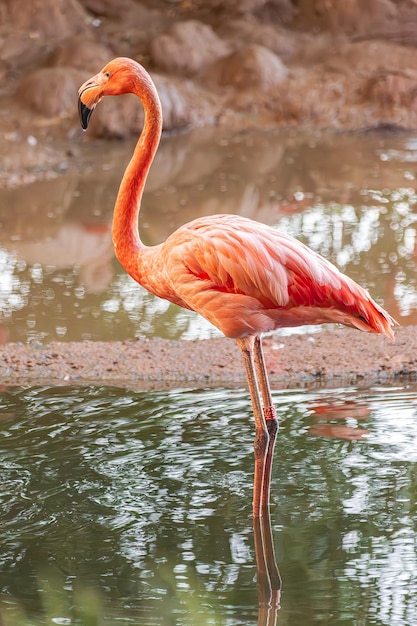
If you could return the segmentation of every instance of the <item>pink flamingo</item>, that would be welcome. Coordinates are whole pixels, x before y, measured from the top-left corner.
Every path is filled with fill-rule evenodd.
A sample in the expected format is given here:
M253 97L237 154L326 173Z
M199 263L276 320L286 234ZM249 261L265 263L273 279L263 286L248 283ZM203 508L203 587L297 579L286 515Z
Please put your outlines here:
M384 334L393 339L393 318L370 298L367 292L329 262L295 239L263 224L236 215L215 215L198 219L186 224L170 235L164 243L149 248L141 242L138 230L138 219L144 185L158 146L162 130L162 116L160 100L151 77L140 64L129 58L116 58L108 63L99 73L85 82L79 90L79 109L81 124L85 131L95 107L104 96L133 93L141 100L145 114L143 130L122 179L114 210L112 233L116 256L129 274L151 293L181 306L198 312L227 336L235 339L243 356L252 403L256 430L254 445L255 456L253 518L269 513L270 485L273 453L278 426L262 350L261 334L283 327L293 327L306 324L339 323L365 331Z

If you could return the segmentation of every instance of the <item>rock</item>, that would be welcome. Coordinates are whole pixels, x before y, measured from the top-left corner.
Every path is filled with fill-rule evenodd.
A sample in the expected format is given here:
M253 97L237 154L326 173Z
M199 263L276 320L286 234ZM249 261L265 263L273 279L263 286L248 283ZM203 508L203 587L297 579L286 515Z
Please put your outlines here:
M135 3L131 0L118 0L116 4L113 0L83 0L84 7L91 13L101 17L105 17L117 20L121 15L131 11L132 7Z
M297 25L308 29L315 28L339 32L351 33L355 35L375 32L379 32L392 22L396 17L398 12L395 4L390 0L368 0L364 2L360 0L318 0L299 0L297 4L299 11L296 19Z
M291 0L271 0L260 3L260 6L255 7L254 14L264 22L272 24L291 24L298 11Z
M192 83L191 81L180 82L164 76L158 75L154 75L155 84L161 100L164 122L164 130L172 130L213 123L218 112L218 99L212 94L206 92Z
M226 55L230 50L226 43L219 38L210 26L194 20L175 23L168 33L163 34L152 40L150 48L151 57L155 65L166 71L191 75L199 73L221 57Z
M369 104L375 117L378 121L379 125L393 126L407 128L415 126L416 120L416 115L412 113L416 110L417 90L417 71L399 71L380 71L364 81L359 93L363 99L364 109L369 108Z
M249 15L244 18L234 19L222 27L221 33L226 41L230 42L230 46L235 50L241 47L242 43L261 45L271 50L281 58L286 58L291 57L300 45L299 41L304 38L299 34L295 34L287 30L268 23L261 23Z
M366 81L362 93L365 99L375 102L383 106L403 106L410 107L415 105L415 101L417 97L417 73L408 73L399 71L394 72L382 71L378 72Z
M65 37L86 25L86 14L77 0L67 0L63 2L56 2L56 0L32 0L28 6L27 0L11 0L0 3L0 23L3 25L7 23L9 33L23 32L30 33L33 39L37 32L44 37L53 40Z
M96 38L101 38L101 42L111 47L113 52L112 56L132 56L138 59L147 58L150 40L171 26L172 20L169 15L169 9L165 6L158 10L158 2L148 2L149 6L135 0L86 0L82 0L84 6L94 17L93 26Z
M30 107L48 118L68 116L74 116L76 111L77 94L79 86L88 78L88 73L72 68L64 68L42 68L29 73L19 86L17 93L17 98L24 104Z
M241 91L252 90L259 90L265 93L269 92L282 83L287 78L288 70L279 57L270 50L260 45L249 45L241 48L230 55L218 61L209 71L208 76L209 80L214 82L220 86L229 86Z
M56 2L56 0L33 0L29 3L25 0L14 0L10 2L0 2L0 24L8 26L0 40L0 60L7 59L8 67L12 69L16 68L20 70L34 65L39 55L44 54L45 50L50 49L60 41L67 37L85 30L88 23L87 15L76 0L70 0L63 2Z
M50 61L51 65L59 67L72 67L93 74L99 71L114 55L107 46L83 35L78 35L67 39L58 46L50 57Z

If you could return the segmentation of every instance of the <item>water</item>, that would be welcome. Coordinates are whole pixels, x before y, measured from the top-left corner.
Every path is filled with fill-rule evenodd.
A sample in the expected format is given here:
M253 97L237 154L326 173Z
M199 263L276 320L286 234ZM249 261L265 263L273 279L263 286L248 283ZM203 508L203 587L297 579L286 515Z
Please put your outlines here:
M142 393L101 386L3 388L0 394L0 622L8 626L48 624L240 625L258 623L255 553L251 513L253 458L253 420L247 392L239 389L203 389ZM282 422L275 459L272 493L271 525L283 586L278 625L409 626L416 616L416 435L417 388L408 385L392 388L281 391L273 394ZM271 224L302 239L366 287L403 324L417 324L415 174L417 138L410 134L374 133L358 135L308 134L298 131L234 134L202 128L188 135L164 139L144 197L141 233L146 244L157 244L187 219L219 212L237 213ZM84 144L73 146L76 158L34 183L0 189L0 341L105 340L160 336L186 339L217 334L202 318L150 296L132 281L114 259L109 229L116 190L134 144Z
M417 159L417 138L412 133L314 134L299 130L237 133L232 135L216 129L199 129L190 134L163 139L145 192L140 234L147 245L162 242L175 228L195 217L221 212L242 214L277 227L305 241L365 287L403 324L417 324L415 175ZM60 170L46 171L42 179L16 188L0 188L0 341L109 340L157 336L185 339L214 336L216 331L196 315L151 296L133 282L115 260L110 233L113 205L120 180L134 143L87 143L70 146L77 157L67 157Z
M0 607L0 621L6 625L47 624L241 625L257 624L258 604L251 510L253 459L253 423L247 391L240 389L192 389L146 393L107 387L37 387L3 388L0 393ZM417 553L416 530L417 475L417 386L406 385L394 387L323 389L274 391L274 398L281 421L273 473L271 519L276 555L283 582L277 625L411 626L417 613Z

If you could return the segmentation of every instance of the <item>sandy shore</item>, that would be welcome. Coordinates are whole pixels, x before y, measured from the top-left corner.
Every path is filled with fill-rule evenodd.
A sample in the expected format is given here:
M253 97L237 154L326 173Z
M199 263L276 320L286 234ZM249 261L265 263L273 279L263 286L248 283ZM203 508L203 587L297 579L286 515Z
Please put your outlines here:
M0 383L4 385L79 383L112 384L141 389L158 389L245 384L244 368L238 349L233 340L219 339L188 341L171 341L156 338L122 342L102 342L52 343L47 346L34 346L12 343L0 346ZM386 338L343 328L334 328L317 333L286 336L275 335L264 338L265 353L272 386L277 389L318 384L328 386L387 383L407 379L411 381L417 378L417 327L406 327L397 329L395 343Z

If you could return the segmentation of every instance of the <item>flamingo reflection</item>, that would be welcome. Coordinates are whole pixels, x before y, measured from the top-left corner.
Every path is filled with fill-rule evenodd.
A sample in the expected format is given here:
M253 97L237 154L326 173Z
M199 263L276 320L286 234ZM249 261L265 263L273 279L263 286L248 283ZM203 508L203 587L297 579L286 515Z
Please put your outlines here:
M280 608L280 602L282 582L278 567L276 562L269 506L264 506L260 517L253 517L254 540L257 575L257 587L259 607L258 612L258 626L275 626L278 612Z
M328 402L317 405L313 407L313 414L316 420L308 429L308 434L312 436L318 436L336 438L352 441L366 438L370 434L370 430L339 422L351 418L358 420L365 419L372 411L367 405L353 401L348 400L341 403ZM337 420L339 423L331 423L332 420Z
M43 266L53 265L59 268L71 268L78 265L80 269L80 279L88 293L100 293L108 287L113 277L113 248L110 231L111 227L110 223L106 223L94 225L68 222L59 226L54 233L47 237L34 240L19 240L5 243L4 245L8 252L30 264L39 264Z

